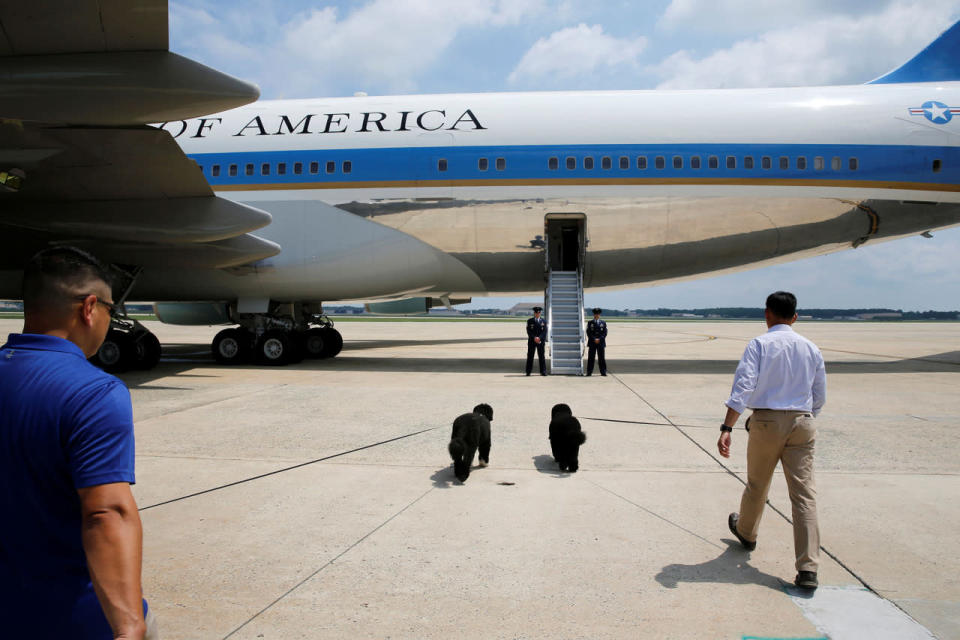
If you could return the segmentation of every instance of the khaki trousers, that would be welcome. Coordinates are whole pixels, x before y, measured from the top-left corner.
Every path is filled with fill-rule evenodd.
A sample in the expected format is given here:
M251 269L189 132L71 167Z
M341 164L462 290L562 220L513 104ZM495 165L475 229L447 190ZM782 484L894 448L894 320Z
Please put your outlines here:
M816 494L813 463L816 431L812 414L797 411L758 409L750 416L747 455L747 485L743 493L739 513L738 530L745 539L755 542L773 474L778 461L782 464L792 506L796 567L798 571L818 571L820 539L816 506Z

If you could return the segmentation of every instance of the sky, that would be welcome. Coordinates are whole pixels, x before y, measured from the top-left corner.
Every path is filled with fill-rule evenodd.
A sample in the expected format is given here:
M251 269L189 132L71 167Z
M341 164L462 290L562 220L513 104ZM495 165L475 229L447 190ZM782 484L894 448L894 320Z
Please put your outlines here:
M960 18L960 0L793 0L584 0L370 0L332 2L297 0L170 0L170 49L260 86L263 99L351 96L360 90L370 95L512 91L682 88L689 89L857 84L873 79L905 62ZM960 228L933 232L933 238L908 238L779 265L680 283L609 292L586 292L586 305L620 309L671 307L761 306L768 292L788 289L796 294L802 308L888 308L908 310L960 310ZM476 298L469 307L506 307L527 298Z

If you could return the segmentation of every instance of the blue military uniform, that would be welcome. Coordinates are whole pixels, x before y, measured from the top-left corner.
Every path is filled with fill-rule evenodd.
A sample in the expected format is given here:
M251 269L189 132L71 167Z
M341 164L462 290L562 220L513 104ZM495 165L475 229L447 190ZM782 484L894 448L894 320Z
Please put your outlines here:
M600 375L605 376L607 371L605 359L605 339L607 335L607 324L601 319L597 319L588 321L586 333L588 338L588 356L587 375L591 376L594 367L595 357L599 362ZM599 314L599 309L594 309L594 315Z
M535 350L537 353L541 375L546 375L545 362L545 344L547 340L547 326L546 322L543 318L532 317L527 320L526 329L528 340L528 346L525 372L528 377L532 370L533 356ZM538 307L534 307L535 312L542 309ZM540 343L535 342L535 338L540 338Z

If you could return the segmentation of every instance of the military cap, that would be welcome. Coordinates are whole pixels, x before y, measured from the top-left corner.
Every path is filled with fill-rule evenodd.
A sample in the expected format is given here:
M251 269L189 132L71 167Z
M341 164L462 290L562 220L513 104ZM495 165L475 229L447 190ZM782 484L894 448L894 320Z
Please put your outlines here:
M602 312L601 308L593 308L592 313L598 315L602 313Z
M532 309L533 312L542 312L542 307L538 306L534 306Z

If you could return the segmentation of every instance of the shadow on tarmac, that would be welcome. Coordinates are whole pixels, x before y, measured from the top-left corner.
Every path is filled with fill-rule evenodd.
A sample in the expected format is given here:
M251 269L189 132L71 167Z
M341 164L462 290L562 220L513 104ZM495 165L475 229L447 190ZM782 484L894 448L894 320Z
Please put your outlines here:
M286 365L282 370L357 372L440 373L500 373L507 377L522 377L526 354L519 351L516 358L356 357L350 353L392 344L407 344L408 341L379 341L364 343L349 343L341 355L331 360L305 360L297 364ZM204 377L202 369L228 368L213 361L208 346L199 344L171 344L163 346L163 356L159 365L151 371L131 371L118 376L130 387L136 387L165 376ZM827 372L832 375L850 375L904 373L955 373L960 371L960 352L952 351L923 357L894 360L826 361ZM679 359L621 359L611 358L608 365L611 373L633 375L669 375L714 374L732 375L738 364L737 360ZM475 340L409 341L411 345L501 342L500 338ZM262 374L266 382L273 367L245 364L228 367L234 370L253 370Z
M722 539L728 546L717 558L703 563L690 565L672 564L665 566L655 577L656 581L666 588L675 589L681 583L756 584L781 592L783 581L779 578L761 571L747 563L748 554L736 540Z
M432 474L430 478L435 488L445 489L462 484L455 477L452 464L448 464L443 467Z
M541 473L554 476L558 478L566 478L572 474L568 472L560 471L557 463L552 455L546 454L542 454L532 458L536 470Z

